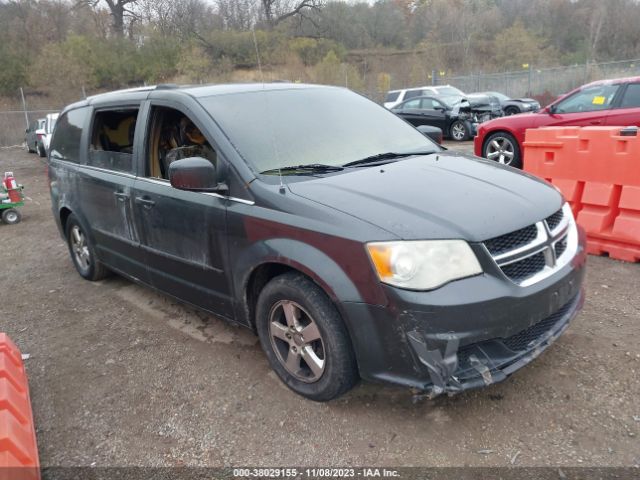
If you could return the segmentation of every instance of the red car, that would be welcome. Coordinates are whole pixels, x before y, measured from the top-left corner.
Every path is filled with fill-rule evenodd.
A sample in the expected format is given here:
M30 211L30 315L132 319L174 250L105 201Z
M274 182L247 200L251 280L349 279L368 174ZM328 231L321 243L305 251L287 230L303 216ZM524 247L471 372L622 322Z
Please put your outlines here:
M591 126L595 125L630 126L640 126L640 77L598 81L583 86L563 96L537 113L526 113L498 118L479 125L478 133L474 140L474 154L519 168L523 166L522 149L526 129L547 126Z

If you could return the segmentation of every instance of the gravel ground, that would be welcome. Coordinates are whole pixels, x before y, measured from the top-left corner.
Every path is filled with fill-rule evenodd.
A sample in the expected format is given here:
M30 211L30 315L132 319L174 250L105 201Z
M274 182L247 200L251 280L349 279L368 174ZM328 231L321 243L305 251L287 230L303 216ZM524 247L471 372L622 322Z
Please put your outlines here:
M0 173L10 169L26 187L27 202L22 223L12 226L0 225L0 304L2 308L0 331L6 331L30 358L26 360L42 466L59 466L292 465L495 466L514 465L541 466L637 466L640 462L640 383L637 378L640 368L640 264L628 264L605 258L589 257L586 307L563 336L537 360L501 384L454 397L414 403L405 389L363 383L338 401L316 405L289 392L272 373L254 335L116 276L93 284L77 276L52 219L44 162L36 156L8 149L0 150Z

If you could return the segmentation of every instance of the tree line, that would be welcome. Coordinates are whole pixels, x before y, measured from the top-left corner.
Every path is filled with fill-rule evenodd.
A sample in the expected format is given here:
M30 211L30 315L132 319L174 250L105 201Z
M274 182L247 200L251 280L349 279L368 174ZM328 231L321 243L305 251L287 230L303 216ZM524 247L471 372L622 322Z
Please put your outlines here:
M260 80L265 74L256 70L259 63L268 74L267 78L346 84L355 89L385 88L385 75L395 75L395 83L421 82L430 70L464 73L514 70L528 64L548 66L640 57L640 3L636 0L395 0L379 0L374 2L307 0L0 0L0 94L13 95L20 86L52 95L67 91L78 92L81 87L95 90L150 83Z

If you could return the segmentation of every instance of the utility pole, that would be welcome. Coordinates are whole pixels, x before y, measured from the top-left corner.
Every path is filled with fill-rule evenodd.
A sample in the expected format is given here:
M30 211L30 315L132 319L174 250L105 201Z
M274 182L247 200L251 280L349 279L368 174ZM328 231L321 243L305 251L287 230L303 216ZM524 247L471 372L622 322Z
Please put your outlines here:
M29 120L27 110L26 102L24 94L23 89L24 88L20 87L21 96L22 100L24 113L25 117L26 127L28 130L29 126Z

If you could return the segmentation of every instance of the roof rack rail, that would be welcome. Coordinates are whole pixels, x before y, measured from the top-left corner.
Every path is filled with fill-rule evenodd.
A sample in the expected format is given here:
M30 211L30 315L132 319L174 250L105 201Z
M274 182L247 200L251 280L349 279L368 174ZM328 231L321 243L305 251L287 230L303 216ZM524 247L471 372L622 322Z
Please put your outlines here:
M179 88L179 85L177 84L159 84L154 88L157 90L162 90L175 89Z

